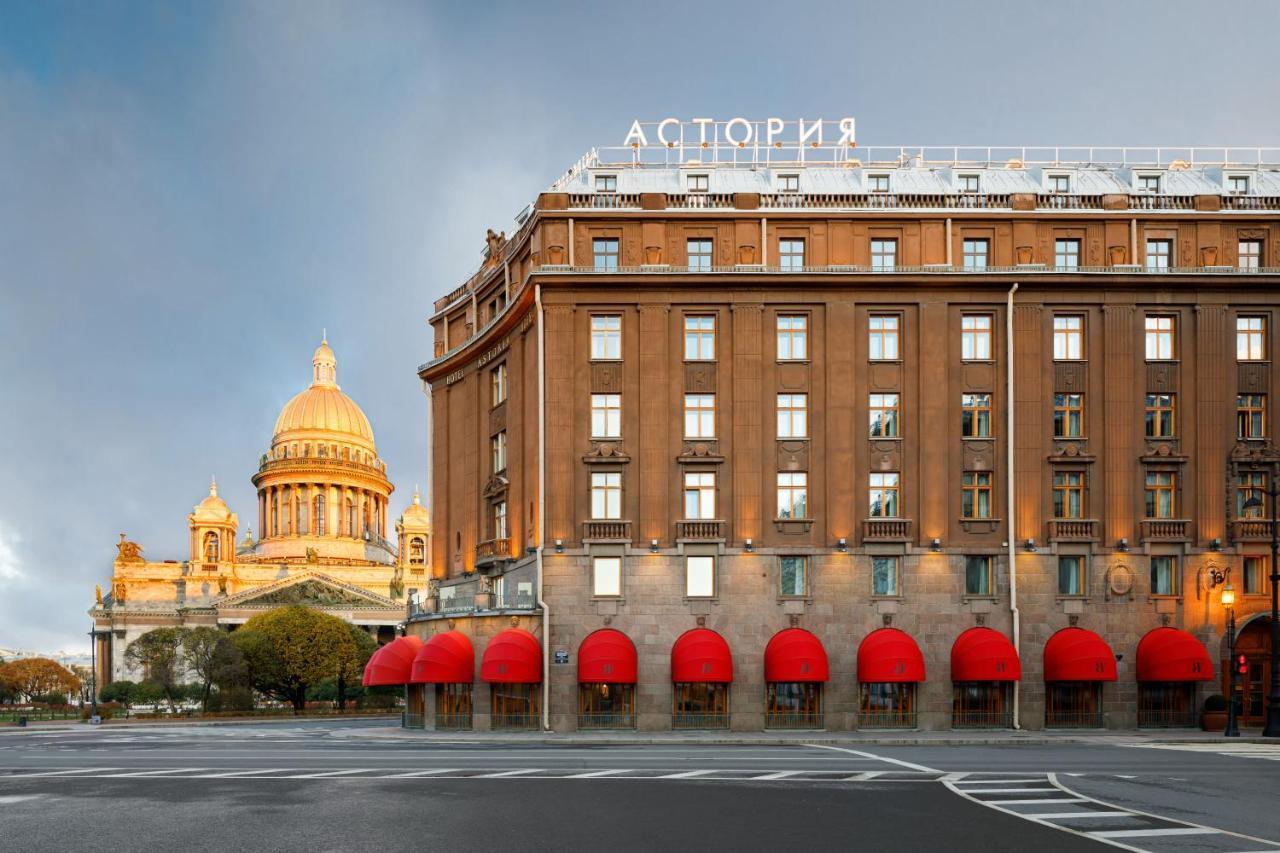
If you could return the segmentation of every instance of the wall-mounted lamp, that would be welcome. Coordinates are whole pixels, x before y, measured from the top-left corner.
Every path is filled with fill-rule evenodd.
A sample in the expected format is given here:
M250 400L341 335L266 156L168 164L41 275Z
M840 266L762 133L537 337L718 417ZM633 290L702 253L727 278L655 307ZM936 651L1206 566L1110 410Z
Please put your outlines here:
M1121 538L1118 542L1117 549L1122 552L1129 552L1129 544L1127 538Z
M556 553L563 553L564 550L563 541L562 539L556 539L554 542L555 548Z
M1214 538L1210 545L1210 549L1215 552L1220 552L1222 549L1222 540L1219 538Z
M838 539L837 546L837 550L843 553L847 552L848 548L847 539L843 537Z
M1036 552L1037 550L1036 543L1034 538L1028 538L1024 544L1025 550L1032 552Z
M650 545L649 549L651 553L658 553L659 549L659 544L657 538L651 538Z
M754 552L753 540L750 538L746 538L744 541L744 547L747 552Z
M936 552L941 552L942 548L940 539L936 537L932 539L930 547L931 551Z

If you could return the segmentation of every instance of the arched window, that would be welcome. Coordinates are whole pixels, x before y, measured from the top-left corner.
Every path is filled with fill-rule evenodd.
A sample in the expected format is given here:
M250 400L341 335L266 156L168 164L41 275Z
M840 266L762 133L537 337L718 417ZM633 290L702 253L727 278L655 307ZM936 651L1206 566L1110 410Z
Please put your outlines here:
M325 496L322 494L316 496L315 501L315 516L316 520L315 527L315 534L321 536L326 535L325 502Z
M425 562L425 555L424 540L420 537L414 537L410 540L409 559L410 565L423 565Z
M207 531L204 537L204 561L207 563L214 563L218 562L220 558L219 539L217 535L214 531Z

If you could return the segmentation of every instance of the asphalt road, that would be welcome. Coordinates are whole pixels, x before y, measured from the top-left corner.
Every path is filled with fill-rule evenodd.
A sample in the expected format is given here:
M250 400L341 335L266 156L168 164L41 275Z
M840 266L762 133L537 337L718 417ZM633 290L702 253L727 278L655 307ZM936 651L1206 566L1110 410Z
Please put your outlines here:
M192 727L0 732L0 852L79 849L216 851L579 850L814 850L1083 851L1113 849L1156 851L1280 851L1280 817L1272 804L1280 773L1280 745L1251 747L1237 755L1221 755L1213 748L1134 748L1111 741L1057 746L704 746L680 744L584 746L413 741L329 722Z

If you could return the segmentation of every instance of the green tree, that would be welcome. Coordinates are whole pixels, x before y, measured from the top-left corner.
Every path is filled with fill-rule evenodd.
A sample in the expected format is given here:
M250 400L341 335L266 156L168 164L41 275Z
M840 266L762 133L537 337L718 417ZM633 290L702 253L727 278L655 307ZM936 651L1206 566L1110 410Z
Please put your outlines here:
M304 709L308 687L330 677L352 672L359 654L355 640L347 623L333 616L301 606L289 606L271 610L250 619L231 636L243 659L249 685L261 693L292 704L296 712Z
M336 698L339 710L345 711L348 691L351 684L359 685L366 664L377 648L377 642L368 632L357 626L348 623L347 627L350 631L356 651L352 657L341 662L336 677Z
M182 658L187 670L197 678L196 684L199 688L194 698L200 701L202 711L208 711L211 691L214 684L218 682L221 671L230 652L231 645L229 635L215 628L204 626L186 630L181 637Z
M157 685L161 690L170 707L171 712L175 710L175 703L179 696L179 688L184 668L181 658L182 643L186 630L179 628L158 628L147 632L130 643L125 649L125 659L128 664L143 671L144 681Z
M105 685L100 692L100 699L104 702L118 702L126 706L130 705L134 700L138 685L134 682L126 680L116 680Z

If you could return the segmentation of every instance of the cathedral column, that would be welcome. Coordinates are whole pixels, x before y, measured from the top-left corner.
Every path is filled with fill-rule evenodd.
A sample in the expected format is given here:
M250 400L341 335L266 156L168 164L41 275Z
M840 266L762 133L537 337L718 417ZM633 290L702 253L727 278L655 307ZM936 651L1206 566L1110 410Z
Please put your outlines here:
M258 529L260 538L265 538L265 498L264 491L260 489L258 492L258 506L259 510Z

